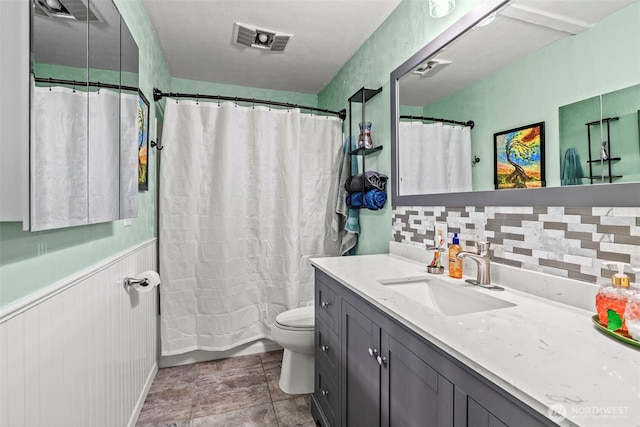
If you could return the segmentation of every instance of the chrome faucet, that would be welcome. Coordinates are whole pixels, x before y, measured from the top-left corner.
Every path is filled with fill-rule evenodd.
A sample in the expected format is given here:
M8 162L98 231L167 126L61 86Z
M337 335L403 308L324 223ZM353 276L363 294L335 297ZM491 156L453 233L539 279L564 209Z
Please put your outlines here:
M487 241L478 241L476 244L476 252L466 251L462 251L457 254L457 259L469 258L476 262L477 266L477 278L475 281L471 280L467 280L467 282L477 285L488 287L491 283L490 270L490 262L491 260L489 252L490 243Z

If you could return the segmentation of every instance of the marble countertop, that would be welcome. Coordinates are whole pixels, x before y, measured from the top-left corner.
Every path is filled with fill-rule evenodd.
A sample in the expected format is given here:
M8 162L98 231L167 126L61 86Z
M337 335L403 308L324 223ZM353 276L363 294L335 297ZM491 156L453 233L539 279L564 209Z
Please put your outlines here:
M427 276L426 264L393 254L314 258L312 264L434 344L538 411L562 426L615 426L640 427L640 349L626 344L606 335L594 326L591 319L595 312L562 303L508 287L502 292L491 291L467 284L462 279L451 279L446 274L437 276L438 280L451 281L451 286L468 286L470 292L489 293L495 297L514 303L515 307L451 316L437 314L419 303L384 286L380 281L405 277ZM537 280L535 274L528 273L528 283ZM540 274L541 283L547 280Z

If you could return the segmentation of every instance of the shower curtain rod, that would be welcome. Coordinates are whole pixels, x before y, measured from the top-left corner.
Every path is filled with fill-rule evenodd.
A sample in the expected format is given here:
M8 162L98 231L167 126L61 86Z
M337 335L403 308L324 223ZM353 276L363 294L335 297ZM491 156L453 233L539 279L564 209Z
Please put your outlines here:
M401 115L399 119L425 120L429 120L429 121L446 123L451 124L456 124L469 127L473 129L475 125L474 121L470 120L466 122L452 120L440 118L426 117L420 116L404 115Z
M234 97L215 95L189 94L178 93L172 92L168 93L164 93L155 87L153 90L153 97L156 102L164 97L179 98L183 98L204 99L209 100L241 102L256 104L264 104L264 105L303 109L336 115L343 120L346 118L346 108L337 112L335 111L313 107L303 106L296 104L286 103L268 100Z
M69 85L76 86L83 86L87 85L93 87L105 88L116 89L122 89L137 92L140 90L137 87L97 82L90 82L74 80L58 79L38 77L34 77L34 81L40 83L59 84Z

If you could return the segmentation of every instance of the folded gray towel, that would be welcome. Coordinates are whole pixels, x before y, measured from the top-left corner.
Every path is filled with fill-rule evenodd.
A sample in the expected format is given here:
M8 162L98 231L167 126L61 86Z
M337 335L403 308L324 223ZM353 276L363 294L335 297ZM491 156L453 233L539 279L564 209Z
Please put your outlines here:
M386 175L373 171L367 171L363 174L359 174L348 177L345 183L345 190L350 193L357 192L368 191L373 189L384 190L388 178Z

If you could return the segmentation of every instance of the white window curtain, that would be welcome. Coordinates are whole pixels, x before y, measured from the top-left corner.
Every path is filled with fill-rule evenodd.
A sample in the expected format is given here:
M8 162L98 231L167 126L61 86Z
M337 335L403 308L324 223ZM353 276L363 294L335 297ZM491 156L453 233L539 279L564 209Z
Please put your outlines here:
M471 142L470 127L452 126L441 123L424 124L420 122L400 122L399 135L399 191L401 195L430 194L452 192L472 191L471 154Z
M161 307L162 355L173 355L195 350L221 351L262 338L270 338L270 329L277 314L313 301L313 270L308 259L315 256L338 255L340 241L332 242L330 228L332 215L331 202L336 191L334 175L337 171L341 146L341 121L337 118L303 114L298 110L274 110L264 107L244 107L229 103L205 103L168 99L165 112L162 159L160 175L160 270L163 277Z

